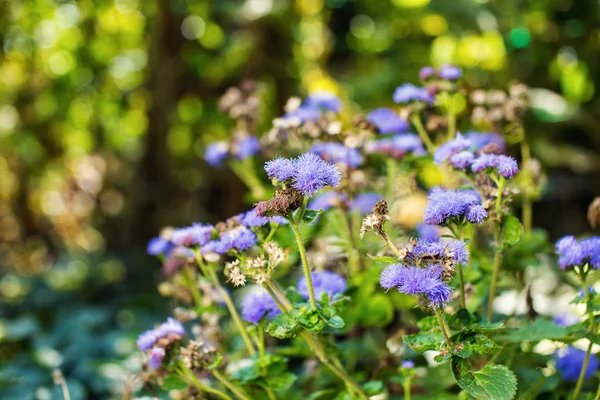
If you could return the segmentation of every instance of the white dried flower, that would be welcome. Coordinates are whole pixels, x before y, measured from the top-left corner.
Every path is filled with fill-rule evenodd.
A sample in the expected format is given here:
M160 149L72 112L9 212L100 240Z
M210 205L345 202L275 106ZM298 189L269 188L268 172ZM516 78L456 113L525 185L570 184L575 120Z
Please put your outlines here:
M233 283L233 285L237 287L245 285L246 279L244 274L238 266L232 268L229 272L227 279L227 281Z
M285 261L286 257L284 252L278 244L274 242L268 242L263 245L263 247L268 257L270 262L269 267L272 268Z

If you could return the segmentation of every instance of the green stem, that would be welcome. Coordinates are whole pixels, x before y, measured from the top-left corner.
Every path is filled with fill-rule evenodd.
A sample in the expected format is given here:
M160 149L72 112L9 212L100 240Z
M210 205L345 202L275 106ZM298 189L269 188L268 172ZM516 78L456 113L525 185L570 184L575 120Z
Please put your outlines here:
M434 310L440 326L441 331L445 341L449 348L451 346L450 335L448 331L446 330L447 328L447 324L443 315L439 308L434 306Z
M585 357L584 361L574 392L573 396L573 400L577 400L578 399L585 376L585 373L587 369L589 361L593 343L590 341Z
M458 268L460 284L460 304L461 308L466 308L466 294L464 277L463 272L462 264L458 263ZM462 224L457 227L457 230L454 230L453 227L449 227L455 239L463 241L463 228Z
M196 305L197 311L202 303L202 301L201 296L199 291L198 288L194 274L194 271L187 267L186 266L185 271L186 279L192 296Z
M358 252L357 244L352 231L350 218L348 209L344 209L339 211L340 218L343 225L343 227L341 230L345 237L346 250L348 254L348 261L351 273L356 273L362 271L363 268L361 260L359 250Z
M521 153L523 169L522 173L525 173L525 183L526 187L524 193L522 204L522 218L524 230L524 234L527 235L531 231L532 225L532 200L529 191L529 186L532 185L531 178L531 173L529 169L531 154L530 147L525 137L522 138L521 145Z
M403 383L404 395L404 399L407 400L411 400L411 383L412 377L405 377L405 379Z
M502 262L502 230L501 226L502 222L501 210L503 189L506 181L502 176L497 182L498 188L495 211L496 217L496 223L494 229L495 247L495 251L492 276L488 306L488 310L487 317L489 322L492 322L493 314L493 303L495 296L497 283Z
M453 139L456 133L456 116L454 112L454 104L453 97L451 93L447 92L448 100L448 106L447 104L448 112L448 138L446 139L450 140Z
M308 264L305 247L298 227L294 221L290 219L289 221L295 237L300 254L305 275L309 291L310 303L313 308L316 308L316 302L312 282L309 265Z
M217 289L223 299L230 314L245 344L250 355L254 355L256 351L246 331L232 300L227 291L224 289L212 268L206 266L199 251L195 251L196 260L203 274L210 279L213 284Z
M241 389L232 384L225 376L218 371L219 370L213 369L215 370L211 370L211 372L215 377L218 380L228 389L238 397L239 399L244 400L250 400L250 399L246 393Z
M599 384L596 394L594 398L594 400L600 400L600 384Z
M180 372L183 379L201 391L212 394L226 400L233 400L230 396L223 392L219 390L205 385L196 377L192 371L184 367L183 367Z
M418 134L426 148L429 153L433 154L435 150L435 147L431 141L426 131L421 122L419 115L415 113L412 117L411 120L416 129Z
M586 302L586 310L588 314L588 316L590 327L590 331L593 333L595 329L595 322L593 309L594 308L590 307L591 301L591 296L588 289L587 284L587 273L582 272L581 277L582 282L583 286L583 291L585 296Z
M376 233L384 240L384 241L390 249L395 254L398 259L402 260L403 258L399 250L392 242L385 231L384 231Z

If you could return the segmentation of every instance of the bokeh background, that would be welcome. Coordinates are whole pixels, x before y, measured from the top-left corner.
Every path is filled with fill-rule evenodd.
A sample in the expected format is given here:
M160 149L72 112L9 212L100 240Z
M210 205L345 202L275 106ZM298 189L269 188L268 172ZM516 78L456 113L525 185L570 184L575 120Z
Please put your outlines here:
M186 225L195 221L216 222L247 208L244 185L231 170L209 168L201 158L207 143L229 136L233 122L217 110L218 97L229 87L248 77L264 84L259 132L266 132L288 97L322 89L334 91L344 99L348 114L392 104L390 95L399 83L416 81L421 65L455 63L465 69L466 86L503 89L516 80L532 87L532 108L525 125L533 156L539 159L548 178L542 197L534 204L533 225L548 230L552 239L568 233L590 232L586 217L587 206L600 191L600 29L600 3L595 0L239 0L76 0L0 1L0 301L0 397L10 399L50 399L60 396L52 381L52 371L59 367L66 376L72 399L117 397L129 369L133 369L136 333L166 316L169 305L156 289L158 262L145 255L146 242L165 225Z

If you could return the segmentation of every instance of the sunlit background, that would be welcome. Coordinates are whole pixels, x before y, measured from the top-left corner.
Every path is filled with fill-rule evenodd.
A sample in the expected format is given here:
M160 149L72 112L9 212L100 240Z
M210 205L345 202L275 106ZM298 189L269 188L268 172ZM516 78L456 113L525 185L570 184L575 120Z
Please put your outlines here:
M117 391L125 367L135 349L135 334L169 307L154 287L157 262L144 255L145 244L162 226L223 219L245 208L245 185L228 169L211 170L201 159L207 143L229 135L233 122L217 111L217 99L229 87L248 77L264 83L265 94L259 122L260 131L266 132L288 97L322 89L333 91L345 101L348 115L392 103L391 94L399 83L416 81L421 66L454 63L465 69L465 84L470 87L506 88L512 81L521 81L532 87L532 108L526 126L533 156L539 159L549 178L542 197L534 206L534 226L546 228L552 237L589 231L585 216L588 203L600 192L600 72L599 2L592 0L455 0L297 0L222 0L210 2L197 0L34 0L0 2L0 287L0 397L53 399L52 370L59 366L67 376L72 398L106 398Z

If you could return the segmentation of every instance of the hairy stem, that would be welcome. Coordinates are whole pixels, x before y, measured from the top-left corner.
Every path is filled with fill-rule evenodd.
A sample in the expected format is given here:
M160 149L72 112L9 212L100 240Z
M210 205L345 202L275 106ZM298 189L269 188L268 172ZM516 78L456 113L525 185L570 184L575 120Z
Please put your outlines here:
M492 277L490 285L490 293L489 297L487 318L491 323L493 316L493 303L495 296L497 282L502 262L502 229L501 225L503 220L501 211L502 203L502 196L505 183L505 179L502 177L497 181L498 189L495 210L496 221L494 229L495 249Z
M312 307L316 308L316 302L312 282L309 265L308 264L305 247L298 227L294 221L290 220L290 225L293 231L297 244L300 254L305 276L307 282L307 286L309 291L310 303Z
M399 250L392 242L385 231L382 231L377 233L384 241L390 249L396 256L396 257L402 261L403 257Z
M210 371L215 377L218 380L228 389L238 397L239 399L244 400L251 400L248 396L244 391L233 384L222 374L217 370L215 369Z
M434 310L440 326L441 331L445 341L449 348L451 346L450 335L448 331L447 330L447 324L443 315L441 311L438 307L434 307Z
M403 383L404 397L405 400L411 400L411 382L412 378L410 377L405 377L405 379Z
M435 147L431 141L428 134L423 126L419 116L416 112L412 117L411 120L416 129L418 134L427 150L429 153L433 154L435 150Z
M573 396L573 400L577 400L578 399L585 376L585 373L587 369L589 361L593 343L590 341L585 357L584 361L574 392Z

